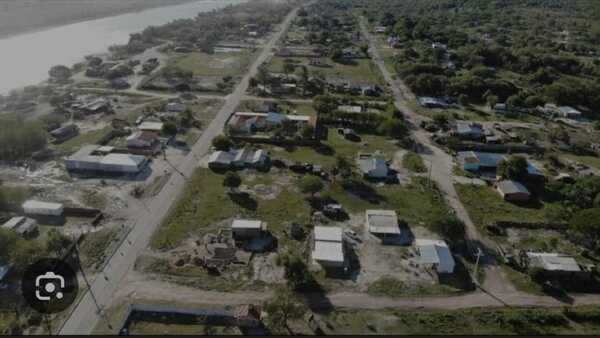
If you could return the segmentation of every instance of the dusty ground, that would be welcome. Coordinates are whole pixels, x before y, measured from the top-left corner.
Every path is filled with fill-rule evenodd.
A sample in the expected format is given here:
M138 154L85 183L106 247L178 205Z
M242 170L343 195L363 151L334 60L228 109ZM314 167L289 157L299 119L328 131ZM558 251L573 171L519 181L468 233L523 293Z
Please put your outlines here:
M76 1L68 0L1 0L0 5L0 38L27 32L88 20L99 18L156 7L188 2L193 0L130 0L126 1L116 0L80 0Z

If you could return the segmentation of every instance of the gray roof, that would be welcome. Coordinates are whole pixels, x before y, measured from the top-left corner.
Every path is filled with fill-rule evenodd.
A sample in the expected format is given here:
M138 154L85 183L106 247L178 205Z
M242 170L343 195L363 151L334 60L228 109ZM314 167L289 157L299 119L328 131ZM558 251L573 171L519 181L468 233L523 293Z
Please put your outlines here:
M316 226L314 229L314 236L316 241L341 242L342 242L342 229L339 227L334 227Z
M398 218L396 212L392 210L366 210L365 214L369 230L371 233L380 234L395 234L399 235L401 233L398 222Z
M497 188L505 194L514 194L519 193L530 194L530 193L527 188L520 183L515 181L507 180L506 180L497 183Z
M530 260L530 264L534 266L542 268L549 271L570 271L575 272L582 271L579 265L573 257L556 253L542 253L528 252L527 255Z

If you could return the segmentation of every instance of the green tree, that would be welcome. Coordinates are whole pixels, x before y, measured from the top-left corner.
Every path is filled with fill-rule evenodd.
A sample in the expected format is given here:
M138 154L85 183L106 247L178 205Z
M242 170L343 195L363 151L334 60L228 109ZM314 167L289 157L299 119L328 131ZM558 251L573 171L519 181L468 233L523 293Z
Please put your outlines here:
M236 189L241 185L242 181L241 177L236 173L234 172L227 172L224 178L223 182L223 186L227 187L229 188L231 192L235 192Z
M393 118L389 118L380 123L377 129L378 133L396 139L401 139L405 138L408 134L408 128L403 120Z
M519 156L513 156L506 160L501 162L498 167L498 175L504 179L519 181L525 181L528 175L528 163L525 157Z
M462 94L458 96L458 102L463 106L468 106L469 104L469 97L467 95L463 94Z
M285 270L285 277L290 288L297 291L302 291L314 286L315 282L312 275L303 259L300 255L287 251L278 256L278 263L284 266Z
M496 104L497 104L499 99L498 96L494 95L488 95L486 98L486 102L491 109L493 109Z
M56 65L58 66L53 66L48 72L50 77L60 82L63 82L68 80L72 75L72 74L71 70L67 67L63 65Z
M452 241L461 241L465 239L466 231L464 223L454 215L449 214L444 216L440 217L433 221L432 226L433 230L441 235L446 239Z
M321 179L316 176L310 175L304 175L298 182L298 187L302 193L309 193L313 196L324 188L324 185Z
M61 257L61 256L69 246L72 242L71 239L66 236L57 230L53 229L48 232L48 238L46 244L48 252L53 254L57 257Z
M299 319L306 311L305 307L292 290L286 287L277 287L272 298L264 305L264 309L267 314L266 324L268 328L276 333L280 333L285 329L289 335L293 334L288 322L291 319Z
M449 122L447 115L443 113L436 113L433 117L433 122L440 128L445 128L446 126Z
M338 171L342 176L343 177L348 177L351 175L352 167L351 163L345 157L341 155L337 155L336 158L336 167Z
M571 220L570 225L571 229L583 234L587 236L594 241L596 247L598 247L598 240L600 237L600 208L592 208L583 210L576 213Z
M212 144L214 148L220 151L229 151L229 150L233 145L232 141L226 136L224 135L218 135L212 140Z
M293 73L295 70L295 66L292 61L293 60L287 59L285 59L283 65L283 71L286 76Z
M301 130L301 134L302 138L307 139L312 139L315 135L315 128L310 125L305 125Z
M172 136L177 134L177 129L178 129L176 124L170 121L164 123L161 132L165 135L167 135Z

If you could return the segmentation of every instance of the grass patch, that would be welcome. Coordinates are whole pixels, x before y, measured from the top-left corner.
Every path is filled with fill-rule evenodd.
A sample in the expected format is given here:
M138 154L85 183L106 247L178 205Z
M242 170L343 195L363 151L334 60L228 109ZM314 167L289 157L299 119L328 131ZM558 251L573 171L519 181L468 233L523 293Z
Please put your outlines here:
M428 335L451 334L456 335L485 334L518 334L523 335L550 334L597 333L590 328L573 325L559 308L525 308L491 309L477 308L475 309L455 310L413 311L391 310L339 310L322 317L326 323L326 334L401 334Z
M200 324L168 323L153 322L147 321L134 321L129 328L129 334L138 335L167 335L171 334L178 335L240 335L242 334L237 327L213 326L209 326Z
M573 161L578 162L587 166L596 168L596 169L600 170L600 157L590 156L579 156L571 154L562 154L561 157L563 157Z
M335 63L331 58L326 58L322 61L332 66L330 67L316 67L308 65L309 58L297 58L273 57L267 67L268 71L274 73L284 73L283 66L286 59L292 60L296 65L306 65L310 74L315 74L319 73L325 76L348 78L357 81L372 82L382 85L384 82L382 77L376 65L369 59L352 60L356 62L345 64ZM296 75L301 75L301 67L296 67L295 72Z
M97 191L91 190L86 190L81 196L83 204L84 203L88 206L94 208L102 210L106 207L108 202L107 198L104 194Z
M226 188L222 186L223 176L206 169L199 169L192 178L183 196L168 216L164 224L154 236L151 244L153 248L171 248L176 247L177 243L192 233L200 235L219 229L215 226L211 226L218 222L235 216L260 219L267 222L269 230L276 235L280 235L284 228L283 222L296 221L306 223L310 218L310 208L302 195L289 189L284 189L276 199L266 200L259 199L251 203L256 205L247 208L233 201ZM260 178L266 174L257 174Z
M418 173L423 173L427 172L427 168L424 163L423 159L417 154L413 152L407 152L403 157L402 163L403 167L411 171Z
M538 283L534 282L528 274L517 271L506 265L502 265L502 271L507 277L513 286L514 285L517 290L528 293L543 296L547 295L543 291L542 287Z
M530 222L543 222L547 221L544 210L546 205L542 204L537 208L533 207L523 207L504 201L496 191L489 187L482 187L460 184L455 185L461 201L464 205L473 221L479 226L484 226L495 223L499 221Z
M110 246L112 242L118 241L119 237L119 230L115 228L110 229L105 229L92 233L87 234L83 242L80 247L80 251L82 255L82 265L85 267L89 267L98 268L103 263L107 256L107 250Z
M190 53L173 59L167 67L174 67L184 71L189 71L193 72L195 76L237 76L243 73L251 62L252 54L248 51L225 53L209 54L198 52Z
M105 128L84 133L61 144L56 145L52 145L53 148L63 153L64 154L69 155L75 152L80 149L83 145L88 144L97 144L113 127L105 127Z

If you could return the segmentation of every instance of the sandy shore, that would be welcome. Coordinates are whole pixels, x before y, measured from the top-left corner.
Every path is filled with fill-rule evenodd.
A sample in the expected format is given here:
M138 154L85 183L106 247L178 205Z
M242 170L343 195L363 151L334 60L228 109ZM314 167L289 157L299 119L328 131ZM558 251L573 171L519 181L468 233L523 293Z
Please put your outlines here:
M198 0L0 0L0 38L3 38L20 34L73 23L143 10L149 8L172 5Z

